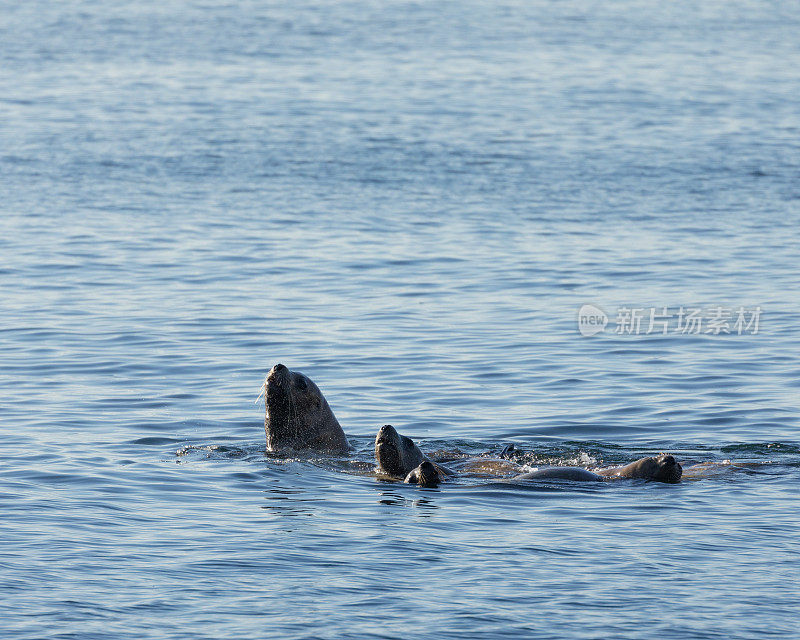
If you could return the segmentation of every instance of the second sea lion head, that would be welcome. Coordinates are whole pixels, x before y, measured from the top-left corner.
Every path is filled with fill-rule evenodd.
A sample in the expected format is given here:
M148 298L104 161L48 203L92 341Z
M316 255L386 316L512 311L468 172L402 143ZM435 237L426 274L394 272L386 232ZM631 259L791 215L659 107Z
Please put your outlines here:
M391 425L384 425L377 433L375 443L375 457L379 471L386 474L404 479L408 473L421 462L424 457L411 438L402 435Z

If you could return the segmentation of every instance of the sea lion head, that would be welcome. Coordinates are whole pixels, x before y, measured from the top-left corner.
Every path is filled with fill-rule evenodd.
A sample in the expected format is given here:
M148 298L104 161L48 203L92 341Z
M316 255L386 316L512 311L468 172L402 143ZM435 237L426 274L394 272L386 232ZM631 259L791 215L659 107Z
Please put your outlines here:
M672 455L665 454L654 458L649 459L653 461L652 480L667 483L679 483L682 475L682 467Z
M346 439L340 426L322 393L314 382L302 373L289 370L284 364L277 364L269 371L264 384L266 412L265 425L267 449L271 451L287 448L297 449L312 448L333 450L347 448Z
M411 484L417 484L421 487L433 488L438 486L440 481L440 477L436 468L430 461L426 460L410 472L403 482Z
M404 478L416 467L426 459L419 448L410 438L400 435L392 425L384 425L378 432L375 442L375 456L379 472L400 478Z

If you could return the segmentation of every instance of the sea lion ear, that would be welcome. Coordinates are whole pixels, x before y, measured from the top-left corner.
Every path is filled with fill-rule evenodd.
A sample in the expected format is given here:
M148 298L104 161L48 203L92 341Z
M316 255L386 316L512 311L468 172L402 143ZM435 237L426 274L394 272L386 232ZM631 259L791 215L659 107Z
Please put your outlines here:
M414 441L410 438L406 436L401 436L401 438L404 444L410 448L414 447L415 445Z
M299 390L300 389L302 391L306 390L308 385L304 376L301 375L296 378L295 384Z

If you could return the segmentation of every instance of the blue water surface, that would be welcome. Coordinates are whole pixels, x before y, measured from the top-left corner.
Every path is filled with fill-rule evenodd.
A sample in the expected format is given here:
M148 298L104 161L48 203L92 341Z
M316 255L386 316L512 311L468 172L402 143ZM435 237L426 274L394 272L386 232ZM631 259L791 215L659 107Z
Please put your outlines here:
M5 447L0 463L0 636L17 639L438 638L796 638L800 564L800 357L798 249L800 242L800 4L752 0L710 0L700 3L568 0L424 2L144 2L0 2L0 422ZM372 472L372 439L389 422L429 451L481 455L513 441L531 464L621 464L662 450L709 469L676 485L622 481L594 486L461 478L432 490L379 481ZM253 404L265 374L277 361L304 372L318 383L355 447L349 457L265 454L262 405ZM619 332L618 309L761 309L757 332L649 332ZM578 332L578 309L587 303L609 314L607 330L590 338Z

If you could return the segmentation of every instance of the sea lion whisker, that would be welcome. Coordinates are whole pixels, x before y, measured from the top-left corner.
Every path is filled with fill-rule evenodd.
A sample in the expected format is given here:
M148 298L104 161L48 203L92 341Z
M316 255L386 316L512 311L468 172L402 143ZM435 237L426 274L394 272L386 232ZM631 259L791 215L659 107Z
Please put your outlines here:
M267 381L267 377L266 376L260 388L260 391L258 396L254 402L254 404L258 404L262 397L264 398L265 405L266 403Z

